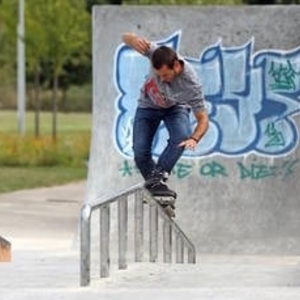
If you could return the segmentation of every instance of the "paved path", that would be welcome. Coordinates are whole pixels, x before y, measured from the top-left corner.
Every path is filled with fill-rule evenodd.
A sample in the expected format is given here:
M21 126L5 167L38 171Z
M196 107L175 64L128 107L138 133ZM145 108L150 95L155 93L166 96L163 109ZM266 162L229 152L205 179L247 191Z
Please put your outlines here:
M300 299L300 258L289 256L284 257L268 256L240 256L204 255L198 256L198 265L179 265L140 263L130 264L127 270L119 271L113 264L110 278L98 280L99 269L96 264L92 264L92 281L90 286L85 288L79 287L79 260L78 243L73 243L78 234L78 218L85 191L85 181L58 187L37 189L28 191L22 191L0 195L0 234L12 242L12 263L0 263L0 299L7 300L39 299L43 300L58 299L67 300L122 299L126 300L139 299L148 300L159 299L236 300L295 300Z
M0 194L0 234L9 240L13 242L13 249L37 249L41 248L52 249L68 249L76 231L81 206L84 198L85 190L85 181L66 185L47 188L41 188L30 190L24 190L10 193Z

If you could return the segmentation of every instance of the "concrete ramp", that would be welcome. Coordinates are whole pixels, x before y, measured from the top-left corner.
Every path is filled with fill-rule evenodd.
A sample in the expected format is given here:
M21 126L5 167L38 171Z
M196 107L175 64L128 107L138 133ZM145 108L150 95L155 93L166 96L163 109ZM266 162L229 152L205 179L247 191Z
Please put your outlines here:
M177 221L195 244L199 253L240 254L300 255L299 227L300 193L299 113L300 77L299 73L300 7L296 5L281 6L188 6L172 7L141 6L137 7L95 6L93 17L93 78L94 84L93 107L93 129L86 197L85 202L90 202L108 192L114 192L133 185L141 180L133 161L132 152L132 122L141 85L149 67L148 60L123 45L120 38L124 31L133 31L150 39L174 47L187 59L192 62L202 81L210 119L209 131L195 152L186 152L176 166L170 180L170 186L178 192ZM160 152L167 138L165 129L161 127L154 148L154 156ZM285 68L289 69L293 76L288 78L288 86L275 75ZM281 26L270 26L269 20ZM191 127L194 121L191 115Z

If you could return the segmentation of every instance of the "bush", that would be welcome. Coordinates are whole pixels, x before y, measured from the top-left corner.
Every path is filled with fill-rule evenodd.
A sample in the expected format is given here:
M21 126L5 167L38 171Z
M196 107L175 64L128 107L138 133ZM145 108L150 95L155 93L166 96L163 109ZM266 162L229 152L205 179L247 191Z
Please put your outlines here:
M62 136L58 138L55 142L51 136L44 136L39 138L29 137L28 136L22 137L16 135L0 134L0 165L5 166L55 166L78 167L82 167L87 161L89 156L90 136L88 133L75 133Z

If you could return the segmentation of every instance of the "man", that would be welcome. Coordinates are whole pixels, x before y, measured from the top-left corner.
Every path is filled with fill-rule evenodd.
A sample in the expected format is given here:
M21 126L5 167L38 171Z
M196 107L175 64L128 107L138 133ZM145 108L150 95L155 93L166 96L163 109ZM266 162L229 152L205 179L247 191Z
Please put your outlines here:
M165 46L159 46L143 37L139 36L134 33L125 33L122 37L124 43L138 52L150 59L152 68L141 90L133 126L133 149L135 162L142 175L145 180L145 187L154 196L167 196L176 197L176 193L168 188L166 184L167 174L169 174L181 156L185 149L189 149L194 150L208 128L208 117L202 92L202 87L197 76L195 71L190 64L177 54L172 48ZM152 156L152 149L154 136L162 120L163 121L169 134L169 139L167 144L155 163ZM190 109L192 110L197 121L197 125L191 135L189 116Z

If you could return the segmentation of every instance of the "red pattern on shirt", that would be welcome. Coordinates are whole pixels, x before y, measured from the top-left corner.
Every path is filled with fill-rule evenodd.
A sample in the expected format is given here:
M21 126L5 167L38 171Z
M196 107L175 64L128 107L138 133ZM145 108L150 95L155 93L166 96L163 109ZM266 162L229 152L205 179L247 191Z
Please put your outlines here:
M145 91L147 95L148 95L155 105L157 105L163 107L167 107L166 99L165 98L159 89L154 79L155 78L152 78L148 80L145 85Z

